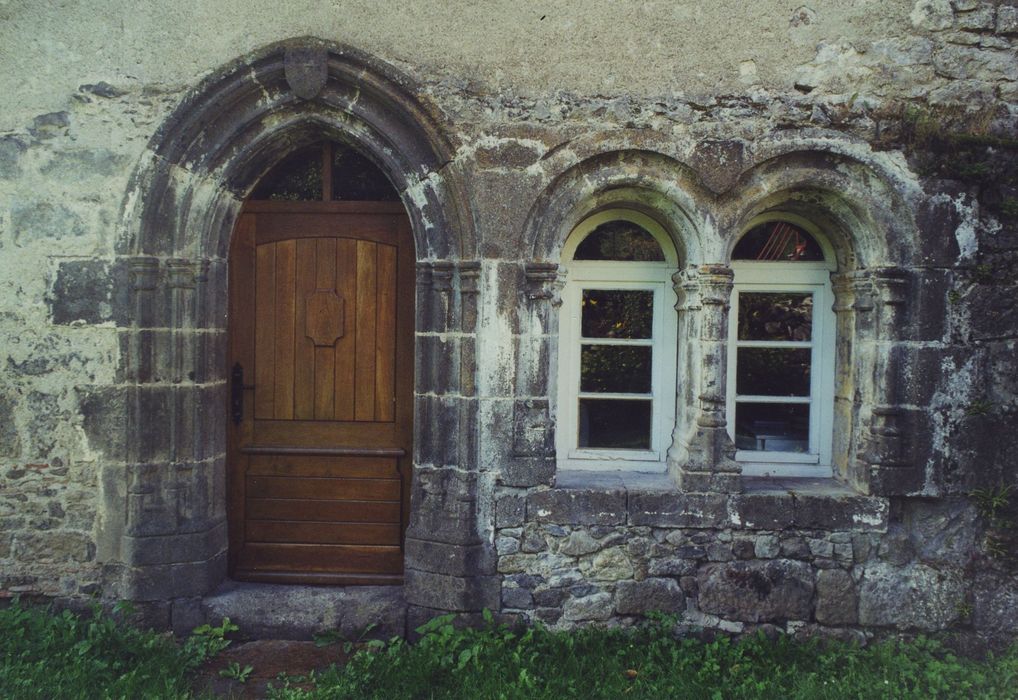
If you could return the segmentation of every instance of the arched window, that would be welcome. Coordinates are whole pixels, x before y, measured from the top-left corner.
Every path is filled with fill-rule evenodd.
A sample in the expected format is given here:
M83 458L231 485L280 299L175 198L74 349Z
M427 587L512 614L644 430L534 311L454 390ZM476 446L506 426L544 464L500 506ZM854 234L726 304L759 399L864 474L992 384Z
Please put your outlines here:
M727 395L728 429L737 449L736 455L745 475L830 476L834 393L835 329L830 273L834 269L833 254L810 222L785 214L778 219L757 219L733 249L734 286L730 317Z
M674 420L676 323L671 277L677 266L677 256L665 230L651 218L635 211L618 209L601 212L581 222L568 237L563 254L567 271L560 322L557 421L557 453L560 467L579 469L662 471Z

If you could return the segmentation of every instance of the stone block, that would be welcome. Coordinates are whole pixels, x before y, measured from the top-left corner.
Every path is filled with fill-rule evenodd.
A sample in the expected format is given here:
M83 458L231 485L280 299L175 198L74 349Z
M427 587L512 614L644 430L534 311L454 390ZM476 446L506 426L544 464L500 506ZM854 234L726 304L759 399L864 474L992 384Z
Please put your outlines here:
M123 560L126 564L136 567L200 561L206 561L225 551L227 546L227 531L225 522L221 522L207 530L185 534L142 537L126 536L121 539L121 549Z
M685 596L675 580L668 578L650 578L643 581L624 581L620 582L616 591L616 613L623 614L645 615L649 612L678 613L685 609Z
M112 300L115 280L109 264L100 260L73 260L60 262L56 277L49 300L50 311L54 324L68 324L76 322L96 324L111 320L113 315Z
M578 530L573 532L563 541L558 545L558 553L568 556L581 556L592 553L601 548L601 543L594 539L587 530Z
M30 201L17 201L12 204L10 212L10 227L14 242L20 245L30 244L39 240L77 238L83 236L88 232L81 218L65 205L46 201ZM94 281L94 270L106 264L99 261L66 261L60 265L68 265L68 275L76 276L74 270L83 271L83 279ZM106 313L110 311L107 298Z
M527 589L514 587L508 588L504 587L502 590L502 604L503 608L521 609L531 609L535 607L534 598L531 592Z
M228 582L203 599L201 606L206 619L217 623L224 617L228 617L240 627L240 633L248 637L274 639L311 639L315 633L337 632L347 639L357 639L369 625L375 625L369 637L386 639L404 634L407 607L401 586L358 586L336 587Z
M997 13L995 29L996 33L1001 34L1014 35L1018 34L1018 7L1010 5L1000 5L997 9Z
M706 565L700 569L697 580L699 592L698 605L701 611L728 619L749 622L796 620L809 620L812 615L814 584L813 572L810 566L802 562L783 559L764 561L742 561Z
M606 621L612 616L614 608L611 594L603 592L579 598L570 598L563 606L563 619L576 622L587 621Z
M591 568L587 574L591 580L614 581L631 578L634 573L633 564L628 555L625 547L618 546L606 549L595 555L591 561Z
M939 570L920 564L902 566L890 564L876 564L865 567L859 586L859 623L868 626L931 631L943 629L959 619L964 608L968 585L957 570Z
M16 403L13 395L5 391L0 397L0 457L20 457L21 451L21 441L17 429L15 418Z
M225 551L206 561L129 568L123 573L124 598L131 600L147 600L156 601L184 597L201 596L216 588L226 577L227 560Z
M414 470L414 479L411 498L411 516L407 537L425 541L472 545L480 543L477 520L477 474L449 469L435 469L419 468Z
M500 482L508 486L521 487L528 487L551 484L556 470L556 462L553 456L512 456L505 460L499 478Z
M722 494L683 493L668 492L633 492L629 494L628 512L630 525L664 527L715 528L726 526L728 520L727 503L727 496Z
M466 576L495 573L495 558L490 546L486 544L464 545L421 540L408 537L405 541L405 564L407 568L455 576Z
M444 575L437 573L407 569L405 573L404 586L406 601L414 605L453 612L479 611L484 609L495 610L499 608L501 587L500 577L494 575L461 577Z
M809 529L871 531L886 532L889 512L889 502L882 498L859 496L807 495L799 493L794 497L793 518L796 527Z
M816 591L816 620L822 624L835 626L856 624L858 620L858 597L852 577L848 572L836 569L822 570L817 574Z
M605 491L595 490L552 489L531 493L527 498L527 520L542 523L554 523L564 525L617 525L624 524L626 520L626 494L624 490Z
M522 526L525 520L526 504L526 499L520 496L506 495L497 498L495 505L495 528L517 527Z
M1018 625L1018 582L1013 577L1009 577L996 573L986 572L977 575L973 590L972 622L977 629L1005 632L1013 636Z
M792 526L793 519L792 496L787 493L743 493L734 495L729 500L729 513L731 522L746 529L773 530L779 530Z

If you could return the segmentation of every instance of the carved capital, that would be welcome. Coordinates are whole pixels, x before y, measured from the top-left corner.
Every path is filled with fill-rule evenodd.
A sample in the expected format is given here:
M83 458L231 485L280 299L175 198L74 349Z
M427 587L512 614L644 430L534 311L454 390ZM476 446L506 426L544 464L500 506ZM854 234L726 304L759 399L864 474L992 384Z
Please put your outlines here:
M728 307L734 282L734 272L730 267L722 265L702 265L698 271L698 282L701 304L706 305Z
M436 261L432 263L431 278L431 282L432 288L436 291L446 293L452 290L455 267L453 263L449 261Z
M674 308L678 311L693 311L701 308L699 279L696 268L692 267L683 270L679 270L672 275L673 289L677 298L677 302Z
M159 274L159 262L157 258L151 257L144 258L134 258L129 261L128 266L129 276L132 290L153 290L158 286Z
M460 290L462 295L476 295L479 290L479 280L481 269L481 265L479 261L463 261L458 264L458 272L460 283Z
M167 283L170 288L179 289L194 289L197 285L207 275L208 261L193 261L181 259L171 259L166 262L167 278Z
M525 281L524 290L528 302L549 301L555 306L561 305L561 291L564 284L564 275L560 271L559 265L555 263L527 263L524 268Z

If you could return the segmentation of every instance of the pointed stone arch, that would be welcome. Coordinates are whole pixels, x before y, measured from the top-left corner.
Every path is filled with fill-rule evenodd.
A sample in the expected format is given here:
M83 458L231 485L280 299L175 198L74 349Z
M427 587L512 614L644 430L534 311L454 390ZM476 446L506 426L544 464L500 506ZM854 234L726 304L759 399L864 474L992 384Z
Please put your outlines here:
M334 139L353 145L384 172L398 191L409 216L417 255L416 332L430 334L454 331L468 337L475 333L478 262L471 218L458 176L448 165L453 153L440 113L420 97L412 81L383 62L349 48L306 37L275 44L222 68L193 89L154 135L126 193L115 268L121 282L113 305L122 349L116 384L85 399L86 429L105 445L101 485L104 515L99 528L99 556L104 564L108 595L145 603L155 624L169 625L225 579L226 527L225 460L226 380L226 258L239 208L260 177L285 155L313 140ZM484 566L462 571L442 586L459 594L437 602L429 592L436 569L429 558L433 541L462 553L482 546L477 527L473 440L457 441L452 452L426 439L415 439L411 516L406 549L406 600L432 608L471 610L495 606L476 589ZM474 396L435 366L449 364L445 352L434 343L419 343L415 401L417 435L427 436L458 429ZM456 357L466 369L475 366L466 349Z

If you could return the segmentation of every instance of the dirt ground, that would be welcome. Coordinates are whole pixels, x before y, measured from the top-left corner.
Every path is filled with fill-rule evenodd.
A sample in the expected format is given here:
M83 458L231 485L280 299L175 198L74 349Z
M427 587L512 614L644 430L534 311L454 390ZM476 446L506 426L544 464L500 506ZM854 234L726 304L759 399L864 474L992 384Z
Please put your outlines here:
M332 664L344 662L347 657L340 644L318 647L312 641L266 640L257 640L243 643L236 643L224 651L199 671L195 686L197 691L208 690L218 697L240 700L264 698L269 684L282 685L276 678L283 673L292 676L303 676L314 670L324 669ZM244 682L221 676L220 672L230 667L234 662L242 669L249 665L253 669Z

